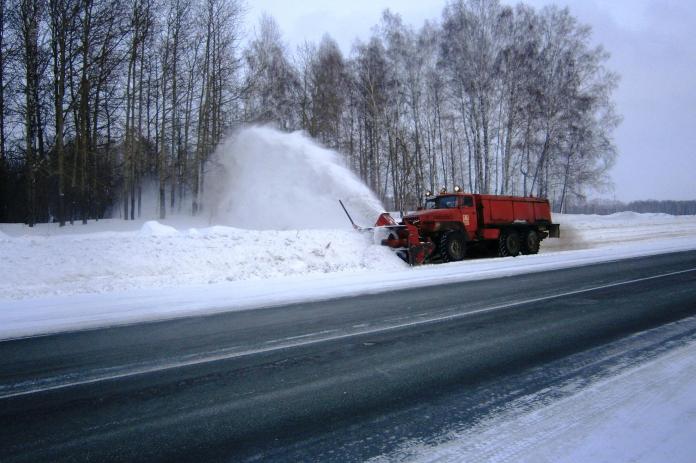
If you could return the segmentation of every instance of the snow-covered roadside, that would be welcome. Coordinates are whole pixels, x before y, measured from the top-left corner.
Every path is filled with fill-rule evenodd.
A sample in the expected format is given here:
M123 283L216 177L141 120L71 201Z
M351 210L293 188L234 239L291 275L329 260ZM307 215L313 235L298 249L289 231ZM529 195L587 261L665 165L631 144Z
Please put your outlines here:
M696 238L696 216L674 216L666 214L648 213L622 212L605 216L593 215L553 214L553 220L561 224L561 238L557 240L548 240L543 243L542 252L550 252L561 250L594 248L631 242L643 242L669 238L690 236Z
M38 232L13 238L0 237L0 299L19 299L76 294L99 293L147 288L174 287L218 283L228 281L265 280L284 276L341 273L353 271L367 271L376 272L402 269L406 266L387 249L372 242L371 237L348 230L294 230L290 231L246 230L222 226L180 229L152 221L144 223L137 231L102 231L94 233L43 235ZM100 222L103 229L109 226Z
M400 461L429 462L494 462L567 463L589 462L684 463L693 462L696 454L696 443L693 438L696 427L696 341L685 346L670 350L654 359L629 368L617 375L603 379L563 399L551 401L532 395L519 399L504 411L464 431L451 435L445 443L433 446L414 443L404 445L398 452ZM376 459L392 461L394 456Z
M0 226L0 338L26 336L35 334L224 311L238 310L437 284L545 271L625 258L696 249L696 217L676 217L660 215L623 214L616 216L557 216L562 228L562 239L544 241L542 254L515 258L469 260L465 262L409 268L387 249L374 244L369 236L348 230L254 231L222 227L191 228L178 223L176 228L154 222L142 224L136 230L107 231L111 224L102 220L94 233L71 233L65 229L39 227L26 236L17 228ZM583 242L586 249L573 249ZM113 227L126 227L120 222Z

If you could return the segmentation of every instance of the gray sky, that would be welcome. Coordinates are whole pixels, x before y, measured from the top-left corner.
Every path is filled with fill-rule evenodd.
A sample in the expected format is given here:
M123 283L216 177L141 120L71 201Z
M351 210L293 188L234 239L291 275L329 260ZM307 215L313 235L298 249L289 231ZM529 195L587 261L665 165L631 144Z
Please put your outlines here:
M609 66L621 75L621 82L614 96L618 111L625 119L614 135L620 154L612 172L616 199L627 201L639 199L696 199L696 36L696 11L690 1L662 0L524 0L535 7L551 4L570 7L572 13L584 23L592 26L595 41L602 44L611 54ZM265 11L275 17L291 50L306 40L318 42L324 33L330 33L347 55L355 38L367 39L373 26L378 22L382 11L387 8L400 14L406 23L419 27L427 19L439 19L446 0L352 0L348 2L335 2L327 0L305 0L294 2L279 0L250 0L247 22L253 27L261 13ZM604 197L611 197L613 193L604 193Z

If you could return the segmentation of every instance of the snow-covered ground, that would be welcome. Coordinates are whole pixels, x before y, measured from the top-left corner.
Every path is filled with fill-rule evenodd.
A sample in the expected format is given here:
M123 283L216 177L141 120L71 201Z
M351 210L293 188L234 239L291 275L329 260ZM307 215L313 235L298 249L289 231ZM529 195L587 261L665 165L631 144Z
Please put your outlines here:
M544 242L544 251L550 251L606 247L629 242L637 243L683 237L696 237L696 216L674 216L666 214L651 213L621 212L605 216L589 215L554 214L553 219L562 224L562 236L560 240L549 240Z
M406 443L394 454L374 459L375 463L382 461L409 461L422 463L477 462L502 463L580 463L584 462L603 463L629 462L640 463L691 463L696 455L696 444L694 437L696 430L696 340L685 346L668 350L655 358L621 369L620 373L611 375L582 388L561 399L547 399L544 391L520 398L507 406L501 411L463 431L454 432L444 438L440 444L428 445L415 442Z
M0 247L3 259L0 265L0 297L18 299L61 295L123 291L140 288L171 287L218 283L228 281L263 280L285 276L342 273L361 270L379 272L399 269L405 266L387 249L373 244L368 237L350 230L294 230L288 231L246 230L223 226L177 228L154 221L137 224L114 220L107 220L58 230L41 225L28 233L12 238L0 236ZM0 226L10 233L26 229ZM137 229L125 231L129 224ZM111 226L122 231L107 231ZM93 228L99 231L86 232Z
M388 249L376 244L371 234L358 233L348 229L276 230L245 230L181 218L160 222L128 222L113 219L58 228L55 224L41 224L32 229L16 224L0 224L0 339L69 329L91 327L230 310L236 310L434 284L542 271L617 259L696 248L696 216L678 217L660 214L620 213L608 216L555 215L555 220L561 224L562 238L543 241L541 255L469 260L463 262L409 268Z

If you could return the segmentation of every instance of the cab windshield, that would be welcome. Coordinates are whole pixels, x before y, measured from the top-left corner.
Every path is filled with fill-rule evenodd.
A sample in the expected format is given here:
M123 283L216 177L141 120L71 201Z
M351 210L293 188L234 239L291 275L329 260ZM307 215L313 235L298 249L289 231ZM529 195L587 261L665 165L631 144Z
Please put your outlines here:
M460 206L467 207L473 207L473 197L469 195L460 196L456 195L444 195L426 199L425 209L441 209L456 208ZM458 204L458 197L460 199Z
M426 200L425 209L438 209L457 208L457 196L453 195L447 196L441 196L430 198Z

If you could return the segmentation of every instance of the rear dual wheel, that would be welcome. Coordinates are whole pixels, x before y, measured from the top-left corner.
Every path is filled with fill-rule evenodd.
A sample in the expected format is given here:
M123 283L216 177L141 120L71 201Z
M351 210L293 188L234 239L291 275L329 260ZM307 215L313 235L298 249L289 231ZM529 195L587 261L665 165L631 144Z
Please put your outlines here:
M506 257L510 256L515 257L520 254L521 248L521 242L519 233L515 230L504 230L501 234L499 240L499 255L502 257Z
M510 230L504 230L501 234L499 241L499 255L502 257L512 256L513 257L518 256L520 253L526 255L539 253L540 241L538 233L534 230L522 231L522 234L516 230Z
M533 254L538 254L540 246L540 241L538 233L534 230L530 230L526 233L521 252L526 255Z

